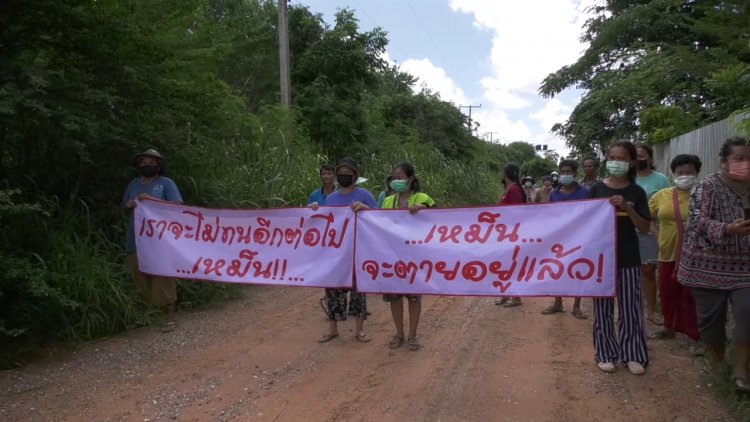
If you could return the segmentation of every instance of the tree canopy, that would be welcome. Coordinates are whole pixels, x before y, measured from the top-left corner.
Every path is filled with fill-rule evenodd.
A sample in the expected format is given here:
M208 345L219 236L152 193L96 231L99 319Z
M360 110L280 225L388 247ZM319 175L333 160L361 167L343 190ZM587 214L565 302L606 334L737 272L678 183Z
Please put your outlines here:
M642 0L608 0L592 8L593 16L586 22L581 39L590 45L575 63L563 67L547 76L538 90L543 96L552 97L569 88L576 87L586 92L567 120L555 125L551 130L565 138L572 149L585 153L604 146L616 139L637 139L649 142L659 142L729 116L733 112L750 104L748 77L738 77L747 74L750 61L750 1Z

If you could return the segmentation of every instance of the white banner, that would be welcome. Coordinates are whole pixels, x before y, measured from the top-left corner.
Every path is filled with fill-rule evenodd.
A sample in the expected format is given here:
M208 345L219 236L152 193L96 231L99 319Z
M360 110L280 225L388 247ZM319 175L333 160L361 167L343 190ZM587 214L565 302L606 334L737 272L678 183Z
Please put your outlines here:
M413 215L405 210L375 210L359 212L357 222L355 265L357 289L362 292L380 293L491 296L581 296L602 297L615 295L616 262L616 217L614 207L604 199L542 204L467 208L425 209Z
M140 269L144 273L169 277L200 279L225 282L314 287L352 287L355 216L349 207L327 207L314 211L308 208L241 210L211 209L187 206L152 200L138 201L134 217L134 229Z

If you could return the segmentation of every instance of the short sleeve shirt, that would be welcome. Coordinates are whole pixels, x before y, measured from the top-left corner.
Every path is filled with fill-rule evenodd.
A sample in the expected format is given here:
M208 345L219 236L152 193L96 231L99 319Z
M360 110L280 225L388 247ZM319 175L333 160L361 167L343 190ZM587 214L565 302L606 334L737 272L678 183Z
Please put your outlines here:
M652 171L650 175L645 177L637 177L636 183L643 188L646 193L648 200L657 192L663 189L670 187L670 183L668 178L664 174L654 171Z
M407 203L407 207L414 205L424 205L428 207L434 207L436 204L434 200L426 194L421 192L413 192L409 197ZM385 199L381 208L387 209L402 208L397 203L396 199L398 195L391 195Z
M311 193L308 199L307 205L308 204L309 205L315 202L316 202L321 206L327 205L326 204L326 200L327 196L324 192L324 190L322 186Z
M147 194L161 200L183 203L183 201L180 193L174 181L168 177L160 176L146 184L142 183L140 178L136 178L131 181L127 187L121 205L123 206L128 202L135 199L141 194ZM136 251L135 238L133 228L133 216L132 212L128 219L128 224L126 244L126 252L131 253Z
M377 208L377 205L372 194L368 191L362 188L356 187L350 194L342 194L341 191L337 191L329 195L326 199L325 206L347 206L358 201L366 205L371 208Z
M588 189L582 185L578 185L573 191L566 193L561 192L559 188L554 190L550 195L550 202L557 202L575 200L588 199Z
M660 224L658 240L659 252L659 261L668 262L675 261L677 248L679 243L675 209L673 199L673 193L676 188L672 187L661 190L653 195L649 201L649 208L653 217L658 220ZM677 189L680 208L681 219L683 220L683 226L687 227L689 214L689 204L690 192L686 190L681 190Z
M638 238L635 226L625 211L617 209L617 248L618 268L638 267L641 263ZM596 182L589 190L589 198L608 198L615 195L619 195L623 196L636 213L647 220L651 220L651 215L648 206L648 202L645 191L638 185L632 183L623 188L617 189L610 188L603 182Z
M514 183L507 188L505 192L502 196L498 204L501 205L518 204L522 204L526 202L525 197L525 192L518 184Z

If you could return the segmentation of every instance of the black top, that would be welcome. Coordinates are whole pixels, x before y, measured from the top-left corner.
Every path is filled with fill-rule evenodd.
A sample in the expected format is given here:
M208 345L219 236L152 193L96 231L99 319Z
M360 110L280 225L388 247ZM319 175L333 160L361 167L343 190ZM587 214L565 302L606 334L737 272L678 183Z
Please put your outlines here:
M617 250L618 268L637 267L641 264L637 231L635 226L625 211L617 209ZM589 198L608 198L615 195L619 195L623 196L631 207L642 217L647 220L651 220L647 197L644 189L635 183L631 183L626 187L619 189L614 189L609 187L601 181L593 184L589 190Z

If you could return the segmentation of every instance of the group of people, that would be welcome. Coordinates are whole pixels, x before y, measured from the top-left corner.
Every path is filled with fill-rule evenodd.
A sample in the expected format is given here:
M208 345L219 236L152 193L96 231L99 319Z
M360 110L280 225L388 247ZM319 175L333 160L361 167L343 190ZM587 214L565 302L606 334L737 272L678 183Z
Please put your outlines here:
M735 137L726 140L720 152L720 172L699 178L702 160L695 155L681 154L672 158L670 166L674 182L654 169L652 148L623 141L613 143L605 154L607 178L599 178L599 160L593 156L582 161L583 179L577 180L579 162L568 159L562 160L557 171L544 178L542 187L536 189L530 176L521 178L519 165L511 163L505 165L502 176L505 191L499 205L530 204L599 198L606 198L615 209L618 270L616 298L593 298L595 359L599 370L612 373L620 362L633 374L643 374L649 362L646 338L669 339L679 332L702 343L717 363L725 360L727 309L731 303L734 319L734 347L733 383L739 391L750 391L750 145L745 138ZM367 190L356 186L362 174L356 161L346 158L334 166L321 166L319 173L322 185L310 195L308 206L315 210L321 206L349 206L355 211L372 208L408 209L411 214L436 206L435 201L422 191L413 166L407 162L396 165L388 178L386 189L377 199ZM128 212L137 206L135 199L152 198L181 203L182 199L174 181L164 176L165 160L159 153L151 149L135 156L134 162L140 174L127 188L122 204ZM338 337L338 322L354 315L356 323L355 339L361 342L371 341L362 328L368 315L366 297L354 289L326 289L323 304L330 321L328 329L318 341L328 342ZM406 345L409 350L419 350L417 329L421 312L421 296L385 294L382 298L389 303L396 332L388 346L393 349ZM136 285L154 305L165 306L167 314L166 330L174 329L175 285L172 279L149 276L138 271L131 221L128 231L128 266ZM562 298L557 297L542 313L548 315L564 312ZM495 303L508 307L522 305L520 297L503 297ZM572 315L580 319L588 318L575 298ZM645 318L663 328L646 336ZM404 300L408 301L409 324L407 333L404 326ZM657 319L657 284L663 319ZM619 323L616 330L614 317L615 299L619 310Z

